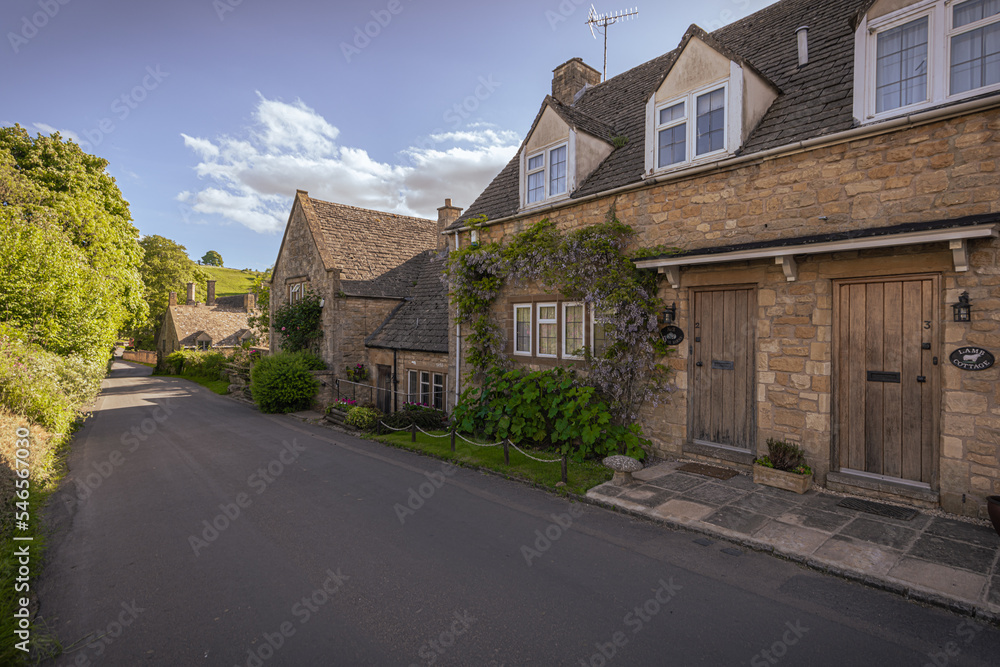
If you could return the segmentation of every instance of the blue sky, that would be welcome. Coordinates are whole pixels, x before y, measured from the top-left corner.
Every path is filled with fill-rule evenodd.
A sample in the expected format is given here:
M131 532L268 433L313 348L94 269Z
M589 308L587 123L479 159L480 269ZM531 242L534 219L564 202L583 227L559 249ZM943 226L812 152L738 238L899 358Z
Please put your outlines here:
M447 196L466 208L515 152L551 85L551 69L574 56L601 69L604 42L593 39L585 23L590 1L427 2L420 0L368 0L352 3L322 0L4 0L0 12L4 36L0 51L0 125L19 123L33 134L59 131L107 160L142 234L160 234L183 244L195 260L211 249L221 252L228 267L264 269L274 263L295 188L320 199L432 218ZM710 31L772 3L768 0L707 0L639 5L639 18L610 27L608 66L609 77L672 49L692 22ZM598 3L598 11L623 10L631 5Z

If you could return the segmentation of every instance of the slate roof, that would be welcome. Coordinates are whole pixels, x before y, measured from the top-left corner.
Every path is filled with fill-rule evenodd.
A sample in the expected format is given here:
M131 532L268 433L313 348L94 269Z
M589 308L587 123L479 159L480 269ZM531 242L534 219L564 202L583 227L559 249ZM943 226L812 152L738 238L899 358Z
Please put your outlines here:
M199 337L203 334L210 336L213 347L234 347L241 343L240 337L248 330L247 315L245 311L218 305L210 306L203 304L181 305L168 307L173 325L180 345L194 347Z
M448 252L427 251L414 258L420 262L419 277L410 297L388 315L385 320L365 341L367 347L443 353L448 353L448 299L447 284L442 278Z
M852 20L869 6L872 0L783 0L711 33L713 42L750 65L776 86L780 94L741 148L744 155L849 129L854 126L852 96L854 45ZM644 168L646 103L680 53L680 47L586 90L569 109L611 128L614 136L628 136L628 144L614 150L571 195L571 200L641 181ZM519 205L519 151L469 208L449 229L459 228L471 217L484 215L493 220L517 214ZM808 25L809 64L798 68L795 29ZM693 26L685 34L682 44L702 30Z
M361 208L319 200L300 193L310 204L304 209L307 216L313 216L323 236L327 256L341 272L341 279L351 281L375 279L421 252L436 247L438 233L436 221Z
M429 251L425 251L412 257L398 266L382 274L371 280L341 280L341 288L347 296L367 297L404 298L411 295L426 261L425 256Z
M971 226L992 224L1000 222L1000 214L991 213L958 218L912 223L905 223L882 227L857 229L826 233L718 246L710 246L685 251L669 253L652 257L644 257L643 261L651 259L691 257L755 250L775 249L841 241L852 240L918 232L945 230Z

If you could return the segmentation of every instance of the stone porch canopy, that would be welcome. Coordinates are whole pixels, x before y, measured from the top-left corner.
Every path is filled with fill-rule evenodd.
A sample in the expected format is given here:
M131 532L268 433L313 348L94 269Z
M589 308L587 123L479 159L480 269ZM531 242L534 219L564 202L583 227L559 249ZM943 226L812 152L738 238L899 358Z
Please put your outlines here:
M986 214L951 219L836 232L695 249L685 252L635 260L636 266L641 269L655 269L666 276L673 288L679 288L681 268L685 267L772 258L776 264L782 266L787 281L794 282L798 274L796 256L810 255L888 247L947 242L952 252L955 271L962 272L969 270L968 242L973 239L998 237L999 214Z

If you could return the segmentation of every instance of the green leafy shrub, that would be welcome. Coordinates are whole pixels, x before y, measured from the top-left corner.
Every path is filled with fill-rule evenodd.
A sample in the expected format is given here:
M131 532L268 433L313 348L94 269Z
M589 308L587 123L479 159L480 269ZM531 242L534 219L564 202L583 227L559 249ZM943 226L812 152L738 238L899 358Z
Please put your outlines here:
M322 310L320 297L314 293L309 292L294 304L288 303L284 304L275 311L273 322L274 329L281 337L280 342L282 350L289 352L312 349L322 337Z
M251 373L251 394L263 413L291 412L308 408L320 384L310 373L310 363L305 356L289 353L280 353L262 358L253 366Z
M351 426L364 430L373 430L382 416L380 411L372 407L354 406L349 409L345 418L345 423Z
M758 465L799 474L811 474L812 470L806 463L804 452L798 445L786 441L769 438L766 442L768 449L768 455L760 458L756 461Z
M183 375L218 378L230 359L221 352L210 351L181 350L172 353L163 359L157 372L173 375Z
M408 428L414 423L420 428L427 430L439 430L448 428L447 416L442 410L414 404L405 404L403 410L394 412L386 416L383 420L388 426L398 429L403 428Z
M77 354L62 356L22 341L15 331L0 324L0 406L13 414L21 415L55 433L66 434L78 414L96 397L105 374L104 360L89 359Z
M461 431L480 433L491 438L506 438L515 443L527 442L536 446L551 448L576 460L622 453L641 459L645 457L643 446L649 444L636 423L625 426L614 424L608 403L600 398L595 388L580 383L572 370L558 368L550 370L529 372L522 370L488 374L481 387L467 388L453 414L453 418Z

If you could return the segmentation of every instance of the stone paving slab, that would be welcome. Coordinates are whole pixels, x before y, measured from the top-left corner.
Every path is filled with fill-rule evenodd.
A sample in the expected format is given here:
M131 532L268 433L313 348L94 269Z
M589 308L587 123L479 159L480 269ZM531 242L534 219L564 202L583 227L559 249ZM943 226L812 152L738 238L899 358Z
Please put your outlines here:
M837 506L844 496L814 489L802 495L754 484L746 474L723 480L675 470L682 462L665 462L634 474L641 481L629 489L605 484L589 490L588 497L667 523L729 540L754 549L774 552L813 567L1000 623L1000 538L986 525L922 511L909 522Z

